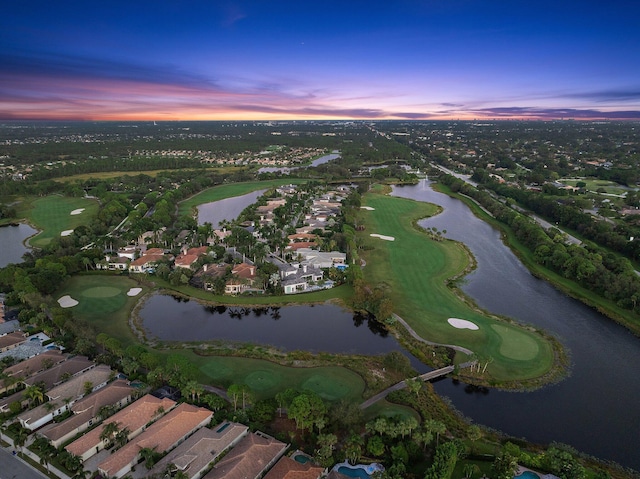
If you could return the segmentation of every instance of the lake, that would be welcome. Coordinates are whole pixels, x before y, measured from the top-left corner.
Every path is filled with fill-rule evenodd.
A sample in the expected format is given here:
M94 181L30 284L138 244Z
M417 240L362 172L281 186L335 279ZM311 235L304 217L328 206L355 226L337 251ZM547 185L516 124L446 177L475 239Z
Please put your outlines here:
M0 268L12 263L22 263L22 257L29 249L25 244L25 240L37 233L37 230L26 224L21 223L16 226L8 226L0 227Z
M637 405L640 394L640 381L636 368L640 361L640 340L625 329L587 306L564 295L548 283L534 277L502 242L498 231L474 216L462 202L433 191L426 179L417 185L393 188L394 195L441 205L445 209L441 215L419 222L423 226L446 230L445 236L465 243L476 257L478 268L465 278L462 288L481 307L494 313L510 316L523 323L533 324L555 334L570 351L572 362L571 376L561 382L533 392L521 393L472 388L448 378L434 383L438 393L449 398L459 411L476 422L534 442L547 443L554 441L565 443L600 458L613 460L625 466L640 470L640 455L637 451L640 411Z
M198 224L202 225L206 222L210 222L214 229L218 228L220 222L225 220L230 221L236 219L245 208L256 202L259 197L267 190L263 188L244 195L224 199L213 202L202 204L197 207L198 213Z

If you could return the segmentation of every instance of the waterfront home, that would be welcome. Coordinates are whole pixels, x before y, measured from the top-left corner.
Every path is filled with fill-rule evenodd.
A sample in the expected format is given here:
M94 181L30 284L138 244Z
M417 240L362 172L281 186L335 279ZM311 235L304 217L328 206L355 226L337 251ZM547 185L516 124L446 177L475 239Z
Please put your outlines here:
M315 465L310 461L303 464L287 456L283 456L264 477L264 479L318 479L325 473L326 469Z

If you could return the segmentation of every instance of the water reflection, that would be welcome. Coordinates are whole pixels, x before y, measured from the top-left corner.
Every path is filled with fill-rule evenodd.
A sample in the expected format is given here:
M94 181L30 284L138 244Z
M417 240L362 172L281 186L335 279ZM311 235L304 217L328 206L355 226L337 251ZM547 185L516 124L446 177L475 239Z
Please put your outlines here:
M394 188L394 195L439 204L445 209L441 215L420 222L420 226L447 229L446 236L466 244L477 259L477 269L466 277L462 289L482 307L492 312L512 317L523 323L532 324L554 333L571 352L572 364L571 376L559 383L530 393L513 393L475 388L447 379L434 385L439 393L449 397L456 408L475 421L495 428L517 437L524 437L535 442L548 443L554 441L566 443L595 456L616 461L626 466L640 470L640 458L636 447L640 425L640 411L637 407L637 399L640 395L640 382L635 366L640 363L640 340L625 329L585 305L566 296L547 283L534 277L502 242L498 231L474 216L462 202L433 191L428 182L424 181L415 186Z
M20 224L13 226L14 225L0 227L0 268L12 263L22 263L22 256L30 250L25 244L25 240L37 233L37 230L26 224Z

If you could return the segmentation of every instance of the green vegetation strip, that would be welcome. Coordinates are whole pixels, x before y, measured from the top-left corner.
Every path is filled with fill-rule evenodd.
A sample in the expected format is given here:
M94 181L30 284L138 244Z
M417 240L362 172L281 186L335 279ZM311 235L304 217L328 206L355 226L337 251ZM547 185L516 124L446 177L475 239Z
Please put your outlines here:
M417 220L433 215L437 212L436 206L410 200L369 193L363 197L363 204L374 210L362 210L360 217L365 229L359 233L361 242L365 245L363 255L366 260L365 279L373 285L385 284L395 306L395 312L405 319L420 336L439 343L460 345L470 349L485 361L491 361L488 369L495 380L501 381L534 379L548 373L554 364L554 352L550 343L538 333L481 312L447 286L448 281L465 273L470 263L468 253L461 244L448 240L438 241L431 239L415 225ZM457 329L448 322L449 317L473 322L479 330ZM394 241L371 237L372 233L393 237Z
M194 208L200 205L232 197L239 196L250 193L257 190L271 188L288 184L297 184L304 183L306 180L288 178L282 179L226 184L207 189L187 199L179 204L179 216L191 215Z
M97 201L83 198L75 198L53 195L38 199L32 202L32 207L27 216L29 221L38 228L43 231L29 240L30 245L34 247L43 247L50 243L53 239L61 237L61 233L65 231L70 231L79 226L88 224L98 210L98 205ZM79 214L70 214L75 211Z

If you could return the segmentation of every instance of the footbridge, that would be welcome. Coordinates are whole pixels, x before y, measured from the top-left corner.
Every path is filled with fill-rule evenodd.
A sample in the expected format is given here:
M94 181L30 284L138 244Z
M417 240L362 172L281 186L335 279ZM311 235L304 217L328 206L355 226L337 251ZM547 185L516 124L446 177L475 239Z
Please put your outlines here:
M393 385L372 397L360 404L359 408L363 410L382 399L392 392L403 389L407 387L406 380L405 380ZM449 374L455 370L456 366L451 365L439 369L428 372L411 379L419 379L426 382ZM476 361L468 361L457 366L459 369L471 367L472 365L476 364Z

